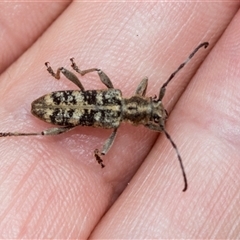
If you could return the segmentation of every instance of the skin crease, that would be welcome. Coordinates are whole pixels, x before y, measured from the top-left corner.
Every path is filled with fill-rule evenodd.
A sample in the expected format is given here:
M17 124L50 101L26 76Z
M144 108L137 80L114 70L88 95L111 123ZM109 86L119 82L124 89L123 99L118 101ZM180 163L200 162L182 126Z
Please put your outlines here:
M207 41L211 44L207 49L201 49L168 86L163 102L170 115L165 127L177 145L188 177L189 189L183 194L183 180L175 151L164 135L155 133L143 127L135 127L125 123L120 127L116 140L108 154L104 157L105 168L101 169L94 159L93 152L95 148L100 148L112 131L108 130L81 127L60 136L4 138L0 139L0 238L20 238L105 239L122 238L126 239L159 238L239 238L239 209L240 185L239 181L240 109L239 89L240 65L239 2L224 2L213 3L82 3L72 2L67 8L64 4L45 6L48 11L43 19L38 13L41 5L44 9L44 3L16 3L3 3L1 8L5 14L0 15L1 28L4 33L1 40L12 45L1 44L1 66L6 66L2 70L0 82L1 99L0 103L1 131L16 131L27 132L40 131L52 127L30 115L31 102L41 96L52 91L77 88L63 77L58 81L51 77L43 64L48 60L54 70L62 66L71 70L69 58L74 57L75 61L82 70L95 67L103 69L110 78L115 88L121 89L124 96L131 96L144 76L150 77L146 96L158 95L160 87L168 77L188 56L199 43ZM95 72L79 78L86 89L100 89L105 88ZM25 23L26 17L32 23L40 25L36 30L32 24L32 29ZM14 22L17 34L13 35L10 28ZM31 45L28 39L42 36ZM6 21L11 15L11 21Z

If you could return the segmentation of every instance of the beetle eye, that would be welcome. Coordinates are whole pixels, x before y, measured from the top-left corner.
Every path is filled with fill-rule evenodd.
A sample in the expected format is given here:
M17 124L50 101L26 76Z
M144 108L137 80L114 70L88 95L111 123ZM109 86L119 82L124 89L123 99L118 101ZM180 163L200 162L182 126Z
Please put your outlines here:
M156 123L160 123L159 122L160 117L159 116L155 114L153 117L153 121Z

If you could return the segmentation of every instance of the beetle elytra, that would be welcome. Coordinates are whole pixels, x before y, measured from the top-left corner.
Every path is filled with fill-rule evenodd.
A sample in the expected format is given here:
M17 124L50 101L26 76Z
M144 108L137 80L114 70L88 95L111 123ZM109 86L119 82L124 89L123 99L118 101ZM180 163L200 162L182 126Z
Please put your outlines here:
M73 129L77 126L90 126L110 129L114 129L110 136L105 142L100 152L97 148L94 152L95 157L98 163L104 168L104 165L101 156L105 155L109 150L113 143L119 126L122 121L126 121L136 125L143 125L152 130L164 133L171 143L176 152L181 168L184 180L184 187L183 191L187 191L187 179L181 157L176 145L165 128L165 122L168 116L167 112L162 104L162 100L165 94L166 88L169 83L174 77L187 63L195 54L202 47L208 48L209 42L205 42L200 44L178 68L170 76L160 89L158 97L145 97L148 81L147 77L143 78L132 97L128 98L123 98L120 90L114 88L110 79L101 69L95 68L84 70L80 70L72 58L71 65L74 70L83 76L84 75L91 72L97 72L101 81L108 88L104 90L85 90L77 76L68 70L62 67L58 68L55 74L49 63L45 63L47 70L54 78L59 79L61 72L69 80L78 86L80 90L69 90L52 92L41 97L33 101L31 111L34 116L46 122L56 125L56 127L47 129L41 132L26 133L14 132L4 132L0 133L0 137L13 136L48 135L55 135L63 133Z

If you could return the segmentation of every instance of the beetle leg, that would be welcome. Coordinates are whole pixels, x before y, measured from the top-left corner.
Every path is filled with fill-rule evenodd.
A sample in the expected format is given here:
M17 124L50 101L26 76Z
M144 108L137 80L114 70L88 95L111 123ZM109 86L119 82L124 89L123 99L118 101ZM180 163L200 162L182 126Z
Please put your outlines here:
M109 150L111 147L113 143L116 136L117 130L117 128L115 128L108 139L105 142L101 151L101 152L97 149L95 149L94 154L97 161L101 166L102 168L106 166L105 165L104 166L103 161L100 156L102 156L106 155Z
M71 65L74 70L83 76L88 73L96 71L98 74L100 79L104 85L108 88L114 88L112 83L108 76L100 69L96 68L93 68L85 70L80 70L74 61L74 59L72 58L69 60L73 63Z
M146 77L144 77L138 86L135 92L136 95L145 96L147 88L148 82L148 78Z
M80 81L75 74L74 74L68 70L62 67L57 69L56 74L51 67L47 61L45 64L47 68L47 70L52 76L58 80L60 79L60 73L62 73L67 79L71 81L75 84L83 91L84 91L84 88Z

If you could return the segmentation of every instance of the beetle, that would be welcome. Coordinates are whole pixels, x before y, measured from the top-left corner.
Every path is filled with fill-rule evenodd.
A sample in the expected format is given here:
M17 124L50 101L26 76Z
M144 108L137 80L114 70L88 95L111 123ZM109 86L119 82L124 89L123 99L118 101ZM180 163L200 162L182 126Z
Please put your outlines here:
M114 129L110 136L105 142L101 151L95 149L94 154L97 161L103 168L104 166L101 156L106 155L113 143L117 133L117 130L121 122L126 121L134 125L143 125L152 130L159 132L164 132L167 137L176 151L184 179L184 187L183 191L186 191L188 186L186 175L180 154L176 145L165 128L165 123L168 116L167 112L162 104L162 100L165 94L166 88L169 83L174 77L187 63L195 54L202 47L208 48L209 42L203 42L195 48L189 56L170 76L160 89L158 97L146 97L146 93L148 82L148 77L143 78L132 97L123 99L121 90L114 88L110 79L101 69L95 68L84 70L80 70L72 58L70 59L72 68L78 73L83 76L88 73L93 72L97 72L101 81L108 89L102 90L85 90L82 84L76 75L65 68L59 67L55 73L47 61L46 64L47 70L54 78L59 79L61 72L69 80L79 87L80 90L73 90L55 91L40 97L32 102L31 109L31 113L38 118L46 122L57 125L57 127L47 129L41 132L26 133L14 132L4 132L0 133L0 137L13 136L48 135L55 135L63 133L73 129L78 126L90 126L109 129Z

